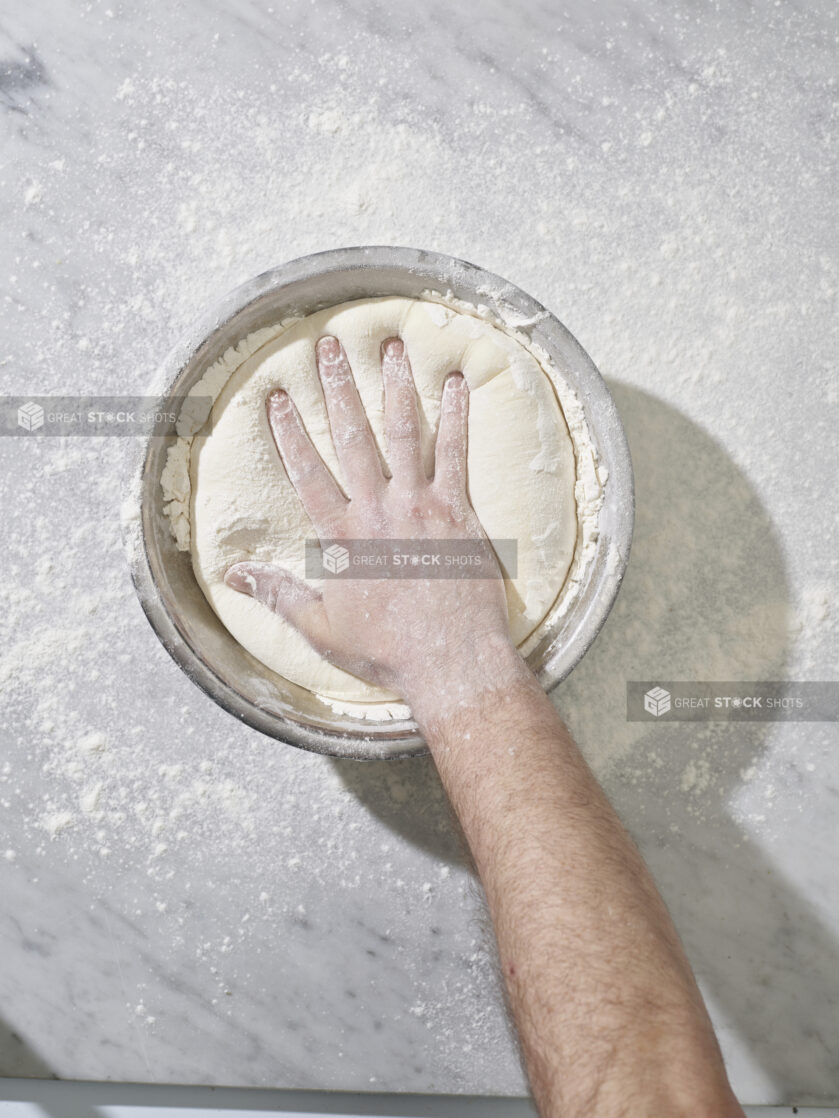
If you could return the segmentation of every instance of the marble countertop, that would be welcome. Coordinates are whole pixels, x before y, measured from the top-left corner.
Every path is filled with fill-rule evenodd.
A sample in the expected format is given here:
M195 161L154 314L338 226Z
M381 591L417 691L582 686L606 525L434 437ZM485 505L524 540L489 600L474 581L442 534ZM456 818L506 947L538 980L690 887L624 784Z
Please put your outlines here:
M5 394L142 393L179 332L224 291L280 261L345 243L404 243L462 256L510 278L554 310L589 350L611 385L627 428L637 474L638 522L630 573L606 629L555 699L651 865L701 979L737 1093L746 1104L839 1103L839 883L836 872L839 765L835 724L628 724L624 693L627 679L836 679L835 521L837 274L837 9L831 2L707 5L649 0L401 5L375 0L184 0L183 4L45 0L5 12L0 23L0 373ZM430 762L339 763L286 748L234 722L179 673L147 626L131 587L118 531L128 449L124 439L0 439L0 697L0 876L0 1073L16 1076L352 1090L520 1094L526 1089L505 1013L479 890L465 862Z

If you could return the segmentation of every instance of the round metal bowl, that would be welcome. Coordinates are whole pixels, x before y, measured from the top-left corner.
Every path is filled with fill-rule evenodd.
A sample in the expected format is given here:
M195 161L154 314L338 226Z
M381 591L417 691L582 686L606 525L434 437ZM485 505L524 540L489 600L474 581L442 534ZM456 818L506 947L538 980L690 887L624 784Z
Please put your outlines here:
M161 396L184 396L227 349L251 333L292 316L303 316L350 300L391 295L418 297L428 289L488 308L501 323L515 321L516 328L550 355L567 383L580 399L601 464L608 470L596 549L580 592L567 612L542 624L538 641L527 653L527 661L547 691L571 672L595 639L614 601L627 564L634 519L633 472L623 429L612 398L591 359L563 325L526 293L496 276L459 259L409 248L372 246L340 249L304 257L262 274L233 291L209 315L198 322L165 361L160 374ZM189 553L176 550L164 512L160 476L176 434L174 424L160 427L139 447L132 492L139 493L139 515L127 517L124 528L134 583L146 614L160 641L188 676L225 710L271 737L318 753L362 759L401 758L427 751L412 719L380 721L338 713L316 695L276 675L250 655L223 627L195 581Z

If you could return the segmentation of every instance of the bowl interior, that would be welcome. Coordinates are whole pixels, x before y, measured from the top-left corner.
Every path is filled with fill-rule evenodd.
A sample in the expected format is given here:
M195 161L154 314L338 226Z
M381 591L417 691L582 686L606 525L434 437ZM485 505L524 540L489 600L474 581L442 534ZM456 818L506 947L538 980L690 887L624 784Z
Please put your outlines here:
M212 314L199 321L165 362L161 378L164 396L184 396L228 348L256 330L351 300L390 295L417 297L430 290L488 307L501 321L515 321L522 332L548 352L583 406L593 443L608 473L596 550L580 593L564 615L553 617L522 650L545 688L551 688L567 675L592 643L614 601L628 558L634 511L631 465L621 424L609 392L590 359L567 330L537 302L502 279L460 260L412 249L370 247L339 250L303 258L261 275L230 294ZM411 718L379 720L337 712L329 702L279 676L256 660L228 633L211 608L194 577L189 553L177 550L164 512L160 476L176 436L173 424L158 428L139 453L140 518L126 526L134 580L144 609L163 644L190 677L229 712L268 735L317 752L366 759L402 757L424 752L426 748Z

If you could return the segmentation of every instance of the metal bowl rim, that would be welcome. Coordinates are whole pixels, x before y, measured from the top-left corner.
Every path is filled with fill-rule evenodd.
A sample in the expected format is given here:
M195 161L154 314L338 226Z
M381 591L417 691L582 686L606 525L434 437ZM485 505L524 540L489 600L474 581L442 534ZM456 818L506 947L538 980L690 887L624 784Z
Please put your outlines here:
M618 535L612 537L611 550L616 553L608 594L598 594L586 618L585 632L577 635L573 656L556 672L547 661L537 674L547 692L559 684L581 660L600 632L617 597L627 567L634 523L634 477L624 430L608 387L587 352L558 318L541 303L510 281L460 258L408 247L371 245L332 249L299 257L252 277L223 296L218 303L193 321L158 367L154 392L163 396L216 334L257 300L314 276L382 267L409 273L426 273L433 265L437 283L446 289L453 270L475 281L476 289L487 293L490 308L503 325L503 311L510 308L543 326L548 325L575 354L574 389L595 397L594 414L603 414L610 421L596 432L599 450L607 449L611 469L606 485L606 500L619 504ZM361 760L400 759L428 753L413 721L372 724L368 735L310 728L262 709L225 681L191 644L166 606L153 575L147 551L142 512L123 521L123 531L133 582L143 611L163 647L191 680L228 713L268 736L318 754ZM142 494L152 437L139 440L130 471L130 491ZM404 725L407 732L387 735L382 729ZM404 738L404 747L393 746Z

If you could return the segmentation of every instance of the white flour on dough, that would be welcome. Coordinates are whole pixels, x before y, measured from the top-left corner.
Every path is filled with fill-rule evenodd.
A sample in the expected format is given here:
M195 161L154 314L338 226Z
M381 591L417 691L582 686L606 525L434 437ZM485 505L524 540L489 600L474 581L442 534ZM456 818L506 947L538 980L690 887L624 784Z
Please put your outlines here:
M461 369L470 387L468 470L470 500L490 538L517 540L517 571L507 583L511 635L520 647L561 597L572 596L579 585L581 567L593 547L602 488L579 404L571 393L561 407L541 353L464 305L453 307L438 301L394 297L354 301L252 335L218 361L193 392L213 398L211 437L192 439L201 416L185 417L179 442L170 452L162 480L170 522L179 547L191 550L195 576L217 615L239 643L275 672L329 699L355 703L387 703L393 696L325 662L285 620L223 583L229 566L244 559L271 562L304 577L306 540L317 536L283 469L268 426L264 401L277 386L290 392L317 449L339 481L343 481L332 443L315 361L315 341L324 334L334 334L343 342L379 448L386 461L380 347L385 338L400 335L409 353L419 396L425 466L431 474L442 384L448 372Z

